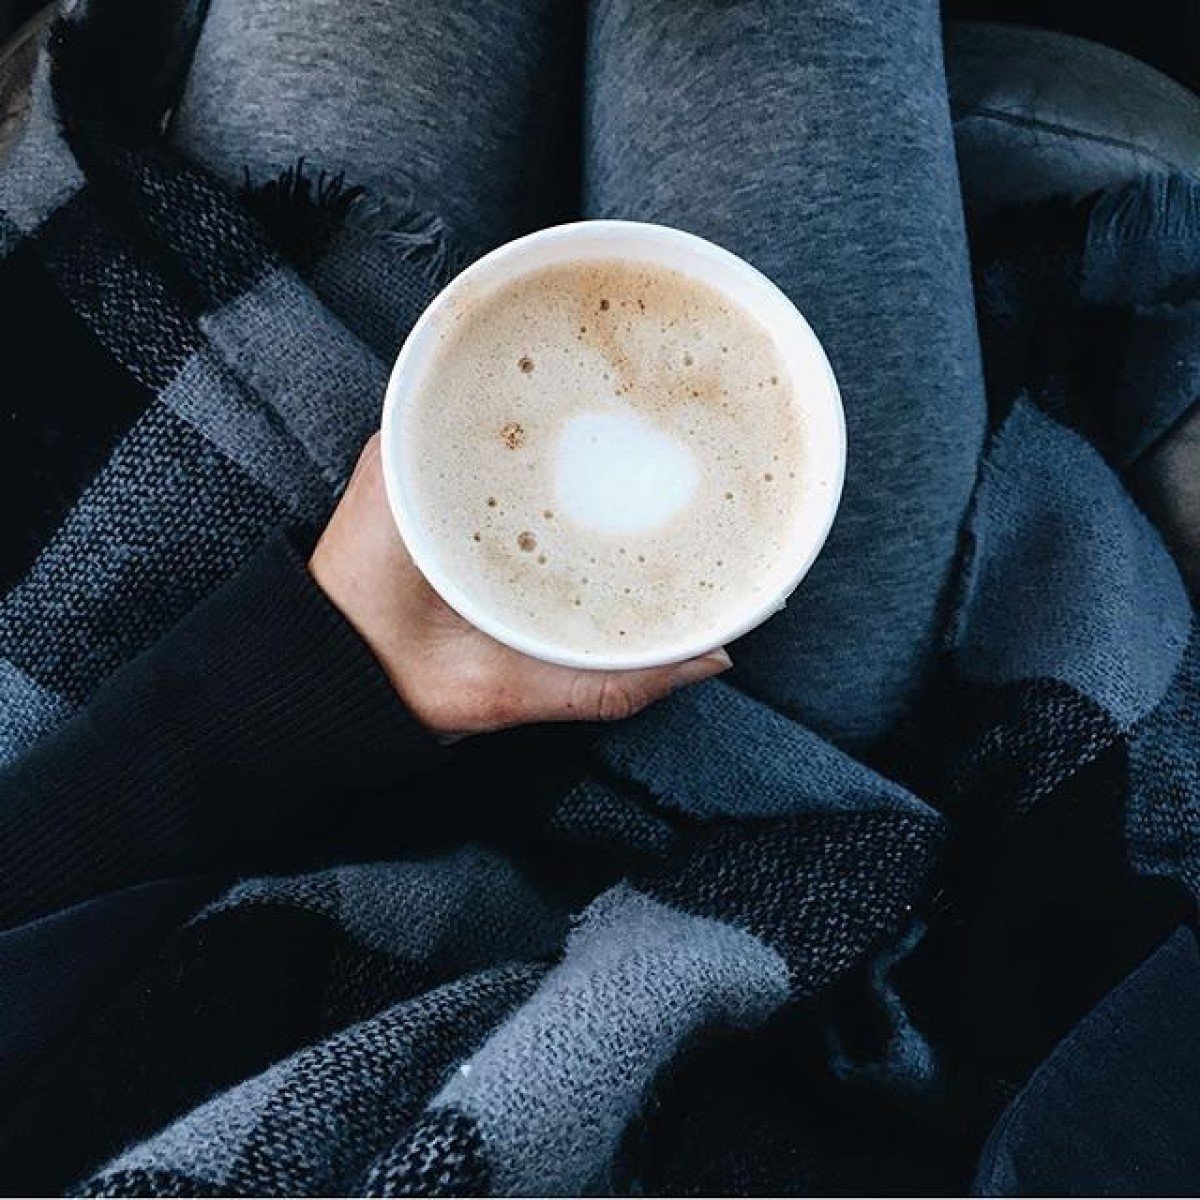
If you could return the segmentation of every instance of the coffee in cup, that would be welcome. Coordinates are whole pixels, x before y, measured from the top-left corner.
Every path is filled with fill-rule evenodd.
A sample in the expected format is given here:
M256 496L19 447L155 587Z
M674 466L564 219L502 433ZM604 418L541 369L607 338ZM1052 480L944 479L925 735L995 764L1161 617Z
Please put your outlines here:
M814 338L793 308L786 328L823 370L798 373L795 350L738 293L685 256L671 260L628 242L628 223L596 222L546 231L524 242L586 228L590 240L543 261L512 262L506 271L468 270L435 302L436 320L417 330L420 364L399 359L389 392L384 454L389 493L409 549L435 588L466 617L511 645L572 666L631 666L679 659L721 643L780 606L828 528L841 480L841 413L831 375ZM660 238L664 234L725 254L689 235L633 225ZM742 261L726 256L775 294L782 295ZM607 244L595 226L624 226Z

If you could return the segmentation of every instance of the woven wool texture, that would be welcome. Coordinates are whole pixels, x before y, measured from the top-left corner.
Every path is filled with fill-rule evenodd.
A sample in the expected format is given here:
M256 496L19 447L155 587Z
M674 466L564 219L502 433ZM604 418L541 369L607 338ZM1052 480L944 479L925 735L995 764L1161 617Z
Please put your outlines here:
M71 1187L88 1195L479 1194L845 1190L879 1185L963 1187L988 1125L1053 1044L1174 928L1143 896L1157 882L1189 904L1200 879L1200 655L1191 603L1160 537L1127 496L1119 471L1142 444L1140 418L1164 428L1164 394L1120 392L1118 421L1086 370L1099 328L1128 348L1142 387L1196 335L1200 262L1161 252L1185 220L1200 234L1194 181L1151 180L1078 209L1031 214L978 249L981 320L994 406L940 668L909 722L860 762L724 681L702 685L592 739L589 775L564 792L521 848L469 846L427 857L240 882L189 917L90 1014L71 1043L0 1118L0 1158L31 1190ZM197 5L87 2L56 24L36 76L29 122L0 171L0 310L6 314L1 468L19 496L0 536L0 762L13 762L242 564L280 526L324 517L377 418L391 352L458 260L435 216L381 213L368 197L339 193L302 244L303 166L271 196L235 196L163 147L157 132ZM538 855L586 864L587 895L544 885ZM1124 940L1087 932L1119 906ZM71 403L86 392L86 412L60 437ZM121 45L120 85L98 74Z

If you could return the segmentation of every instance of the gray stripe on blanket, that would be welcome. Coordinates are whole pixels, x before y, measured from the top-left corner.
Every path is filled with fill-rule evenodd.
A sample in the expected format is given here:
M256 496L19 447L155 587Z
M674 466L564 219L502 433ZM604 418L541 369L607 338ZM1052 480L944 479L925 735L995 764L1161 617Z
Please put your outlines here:
M197 1108L161 1132L115 1159L81 1189L88 1195L124 1195L136 1181L139 1194L151 1194L143 1182L154 1178L179 1180L185 1189L171 1194L191 1194L188 1185L205 1184L216 1194L361 1195L361 1179L373 1157L387 1149L450 1062L469 1051L506 1011L530 994L543 968L526 964L510 964L454 981L434 991L404 1001L295 1054Z
M434 1101L434 1108L452 1108L473 1119L486 1152L494 1195L573 1195L605 1183L599 1178L653 1079L689 1035L705 1026L758 1024L785 1002L790 976L782 957L749 933L711 919L692 916L621 884L594 900L570 938L563 960L547 975L538 989L453 1076Z
M424 261L413 261L411 245L401 243L385 229L372 231L343 227L317 266L312 283L324 303L371 348L381 361L390 365L418 317L444 284L444 272L436 268L446 265L445 258L458 258L456 250ZM437 227L436 220L426 217L413 217L411 222L419 227Z
M50 215L70 199L84 185L84 178L60 131L49 87L49 57L41 54L35 70L25 125L8 151L0 181L0 214L24 233L32 233ZM0 252L7 252L9 239L0 240Z
M60 722L70 710L70 705L62 698L43 686L7 659L0 658L0 767L17 759L44 734Z
M262 401L274 409L320 469L327 482L338 488L345 482L364 442L379 425L387 372L380 360L324 307L290 270L278 270L263 278L252 290L215 313L202 317L199 324L232 370Z
M161 404L152 404L128 432L20 583L0 603L0 644L18 667L73 703L83 700L101 679L144 648L239 567L287 515L280 504L189 425Z
M201 922L229 908L272 903L306 909L328 916L362 945L397 957L414 959L438 969L453 963L454 970L469 971L503 958L533 958L552 953L561 946L568 922L564 911L541 894L507 857L480 847L467 846L445 855L422 860L352 865L289 878L263 877L241 882L194 919Z
M319 471L276 414L248 396L224 367L208 350L202 350L189 358L177 376L161 393L161 401L190 425L298 516L310 521L325 515L332 503L332 490Z
M647 786L663 803L697 816L777 817L816 812L895 810L932 817L933 811L909 792L847 755L800 725L720 679L678 692L628 721L604 729L599 744L600 754L620 772ZM723 737L714 743L713 729L723 730Z
M1079 436L1025 401L1018 402L988 449L969 522L976 555L966 570L965 597L958 612L955 651L958 669L968 680L993 685L1049 678L1074 686L1127 729L1155 708L1176 676L1192 629L1192 606L1179 574L1161 540L1099 453Z

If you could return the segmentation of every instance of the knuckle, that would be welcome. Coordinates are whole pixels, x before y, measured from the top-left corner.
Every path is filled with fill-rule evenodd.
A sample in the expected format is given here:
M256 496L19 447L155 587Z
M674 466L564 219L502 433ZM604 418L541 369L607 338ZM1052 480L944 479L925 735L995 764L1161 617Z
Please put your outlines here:
M567 712L579 718L585 718L590 714L591 708L592 683L586 672L576 672L571 680L566 705Z
M633 715L637 707L635 699L627 686L620 680L611 676L602 676L599 683L595 701L596 714L599 720L608 722L623 720Z

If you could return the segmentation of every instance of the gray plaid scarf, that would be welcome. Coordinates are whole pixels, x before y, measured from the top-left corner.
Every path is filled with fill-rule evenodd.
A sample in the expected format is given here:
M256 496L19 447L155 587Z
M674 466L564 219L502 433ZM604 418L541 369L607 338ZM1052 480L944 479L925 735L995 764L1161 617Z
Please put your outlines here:
M602 735L592 774L561 795L532 849L575 855L592 892L570 903L543 888L523 857L474 846L423 860L343 866L294 878L246 880L192 917L98 1009L70 1060L34 1084L5 1145L52 1126L88 1128L87 1194L567 1194L597 1190L753 1190L784 1177L821 1188L854 1182L878 1146L862 1112L943 1122L968 1148L1063 1028L1006 1014L1003 999L1028 987L1030 965L1071 944L1079 908L1142 875L1200 884L1200 655L1191 606L1170 557L1078 420L1069 379L1053 361L1034 385L1003 389L973 508L943 667L909 724L868 766L723 681L689 691ZM0 172L0 287L5 375L0 466L24 496L0 550L0 759L12 760L82 703L105 676L168 628L282 524L324 518L377 418L388 364L405 332L458 260L437 221L383 211L365 195L303 172L236 197L164 147L159 133L198 18L196 4L89 0L58 22L37 71L31 118ZM1188 185L1159 183L1091 211L1094 260L1112 266L1103 305L1123 304L1121 267L1156 256L1154 212ZM992 351L1019 348L1003 261L990 265ZM978 980L999 980L996 1004L962 1008L947 995ZM1003 929L1031 910L1029 941L1016 953Z

